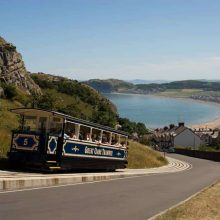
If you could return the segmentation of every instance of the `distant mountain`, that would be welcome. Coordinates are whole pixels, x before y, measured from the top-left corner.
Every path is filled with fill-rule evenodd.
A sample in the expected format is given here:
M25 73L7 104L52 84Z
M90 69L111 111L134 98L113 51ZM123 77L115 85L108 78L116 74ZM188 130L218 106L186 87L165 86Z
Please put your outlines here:
M190 80L176 81L164 83L158 84L160 83L140 84L133 84L125 81L114 79L103 80L97 79L93 79L88 81L84 82L85 83L99 91L105 93L117 92L122 93L144 94L152 94L160 92L163 92L167 90L178 89L198 89L208 91L220 91L220 82L215 81L215 82L206 81Z
M206 80L208 79L202 79L198 81L209 82L220 82L220 80L214 79Z
M172 81L164 80L147 80L139 79L135 79L133 80L127 80L127 82L134 84L153 84L151 83L158 84L168 83Z
M133 88L135 86L131 83L129 83L125 81L116 79L108 79L104 80L96 79L90 79L92 80L84 81L84 83L92 87L100 92L106 93L117 92L122 92L127 91Z

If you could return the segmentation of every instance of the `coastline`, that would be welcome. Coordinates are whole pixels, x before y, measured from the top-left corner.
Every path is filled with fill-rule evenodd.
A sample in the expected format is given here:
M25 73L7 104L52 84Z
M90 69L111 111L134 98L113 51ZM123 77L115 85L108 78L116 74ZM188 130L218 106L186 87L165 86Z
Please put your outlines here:
M166 96L158 94L143 94L127 93L113 92L110 94L123 95L127 95L144 96L152 96L164 98L180 99L195 102L197 102L209 105L215 106L220 108L220 103L208 101L199 100L197 99L193 99L189 97L182 97ZM204 122L194 124L190 124L189 127L194 128L212 128L210 129L220 128L220 116L216 117L215 115L215 118L213 118Z
M209 121L202 123L194 124L189 127L193 128L212 128L210 129L220 128L220 115L219 117Z

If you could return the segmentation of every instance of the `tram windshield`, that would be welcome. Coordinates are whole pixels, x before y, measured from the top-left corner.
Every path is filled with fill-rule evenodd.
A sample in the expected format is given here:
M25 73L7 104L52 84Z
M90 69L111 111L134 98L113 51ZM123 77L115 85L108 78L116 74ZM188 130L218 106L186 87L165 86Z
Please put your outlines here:
M24 131L36 131L37 129L37 117L35 116L25 116L23 121L23 125L22 127Z

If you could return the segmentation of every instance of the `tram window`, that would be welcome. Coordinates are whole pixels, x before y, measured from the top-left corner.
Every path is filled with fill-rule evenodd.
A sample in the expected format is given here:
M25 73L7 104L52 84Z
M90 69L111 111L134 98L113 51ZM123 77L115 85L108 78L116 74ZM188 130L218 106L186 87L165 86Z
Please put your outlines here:
M54 118L51 118L50 123L50 133L53 135L60 135L62 133L63 125L61 118L56 117L52 117Z
M116 146L120 146L120 135L116 134L113 133L112 136L112 143L111 144Z
M79 139L82 140L91 141L91 128L83 125L80 125Z
M126 148L127 140L126 136L120 136L120 143L122 147Z
M102 143L106 144L110 144L111 140L110 141L111 133L109 132L103 131L102 138Z
M92 135L91 138L92 136L92 141L96 143L101 143L101 130L93 128L92 131Z
M67 122L66 125L65 129L65 133L70 137L68 138L74 139L78 139L79 129L79 124L76 124L71 122Z
M26 131L36 131L37 129L37 117L35 116L25 116L24 119L23 129Z

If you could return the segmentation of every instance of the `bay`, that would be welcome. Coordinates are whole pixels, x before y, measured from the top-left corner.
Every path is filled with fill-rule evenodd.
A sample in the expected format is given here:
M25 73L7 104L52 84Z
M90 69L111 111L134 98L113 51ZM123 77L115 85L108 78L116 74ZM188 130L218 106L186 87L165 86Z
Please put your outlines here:
M220 105L214 104L188 99L170 98L150 95L142 95L105 93L104 95L111 101L115 104L118 110L120 117L125 117L133 121L137 122L141 122L145 123L147 127L151 128L162 127L168 125L172 123L176 124L179 122L185 122L189 126L193 124L203 123L214 119L220 117Z

